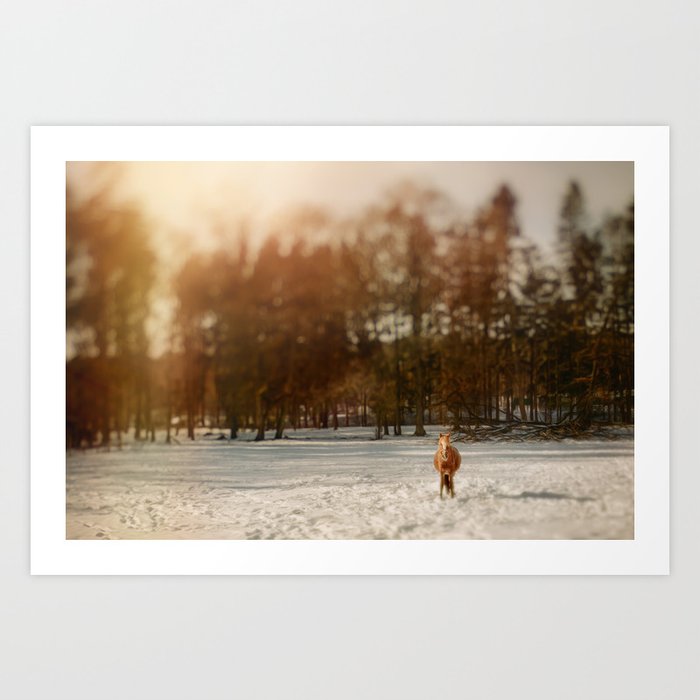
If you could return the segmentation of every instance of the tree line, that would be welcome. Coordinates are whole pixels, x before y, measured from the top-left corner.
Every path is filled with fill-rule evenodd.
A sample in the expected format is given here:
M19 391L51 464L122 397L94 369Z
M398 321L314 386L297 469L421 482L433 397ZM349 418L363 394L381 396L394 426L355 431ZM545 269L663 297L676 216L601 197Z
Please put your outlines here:
M404 183L351 220L335 220L319 208L300 209L268 233L258 248L245 234L209 253L192 254L167 280L176 309L167 331L167 350L154 358L150 352L149 325L157 277L163 275L145 217L135 206L114 203L106 190L84 200L67 191L67 447L109 445L130 430L136 439L156 440L156 430L164 430L167 442L181 431L193 440L196 427L225 428L231 439L247 428L261 441L270 429L278 439L287 430L304 427L374 426L377 439L410 425L413 435L425 435L425 425L437 422L469 434L476 426L524 424L588 428L595 423L634 423L634 206L594 227L589 224L581 186L571 181L561 204L555 250L543 251L520 233L515 194L504 184L474 216L462 216L441 193Z

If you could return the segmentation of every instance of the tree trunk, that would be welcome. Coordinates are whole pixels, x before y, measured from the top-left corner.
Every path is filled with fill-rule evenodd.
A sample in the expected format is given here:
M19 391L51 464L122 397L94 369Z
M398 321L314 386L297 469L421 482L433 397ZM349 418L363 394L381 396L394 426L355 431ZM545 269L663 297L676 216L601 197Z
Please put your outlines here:
M142 411L142 394L140 377L137 377L136 398L136 406L134 430L134 439L137 441L141 439Z
M285 417L284 403L278 407L276 417L276 422L275 439L281 439L284 433Z
M262 396L264 389L260 389L256 395L256 415L255 419L257 430L255 441L261 441L265 439L265 432L267 416L267 408L264 404Z
M190 440L194 440L195 438L194 428L195 420L194 413L192 410L188 410L187 415L187 435Z
M402 410L401 406L402 400L402 386L400 360L400 347L399 342L398 329L395 323L395 383L396 387L395 396L395 418L394 435L401 435L402 415Z
M168 358L165 369L166 373L165 399L166 401L166 438L165 440L166 444L171 444L171 438L172 408L171 368L171 359Z
M416 425L414 435L418 437L425 436L426 432L424 428L424 400L423 371L420 353L418 353L416 368Z

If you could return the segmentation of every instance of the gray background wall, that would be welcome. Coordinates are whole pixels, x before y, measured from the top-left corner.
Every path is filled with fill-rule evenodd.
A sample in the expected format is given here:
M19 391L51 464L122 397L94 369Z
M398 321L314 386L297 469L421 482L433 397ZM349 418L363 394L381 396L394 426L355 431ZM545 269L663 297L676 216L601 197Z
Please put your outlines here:
M187 1L55 2L3 2L0 26L0 244L2 312L0 424L3 428L0 497L0 695L9 698L429 698L698 698L698 454L693 395L698 388L697 349L698 160L700 156L699 6L688 2L561 1L427 2L245 2ZM29 124L174 124L421 124L669 124L672 128L672 576L665 578L353 578L29 577L28 275L29 265Z

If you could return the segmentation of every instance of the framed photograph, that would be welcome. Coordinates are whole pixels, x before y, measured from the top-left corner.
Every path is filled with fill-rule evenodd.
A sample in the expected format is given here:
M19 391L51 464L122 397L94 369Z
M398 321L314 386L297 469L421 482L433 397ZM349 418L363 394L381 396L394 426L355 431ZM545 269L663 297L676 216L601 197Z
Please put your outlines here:
M669 133L667 127L38 127L31 134L31 567L36 574L664 574L669 573Z

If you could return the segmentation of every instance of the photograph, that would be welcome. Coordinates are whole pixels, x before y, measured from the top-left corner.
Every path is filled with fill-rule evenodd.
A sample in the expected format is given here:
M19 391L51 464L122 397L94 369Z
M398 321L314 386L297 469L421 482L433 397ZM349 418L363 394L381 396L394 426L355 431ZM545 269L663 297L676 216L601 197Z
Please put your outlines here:
M700 372L698 180L700 157L700 2L369 1L60 3L32 0L7 7L0 27L3 80L2 150L4 362L2 642L0 700L427 700L696 700L698 688L700 562L695 499L700 490L695 398Z
M65 161L65 539L70 540L635 540L635 162L628 160L494 161L364 160L124 160Z

